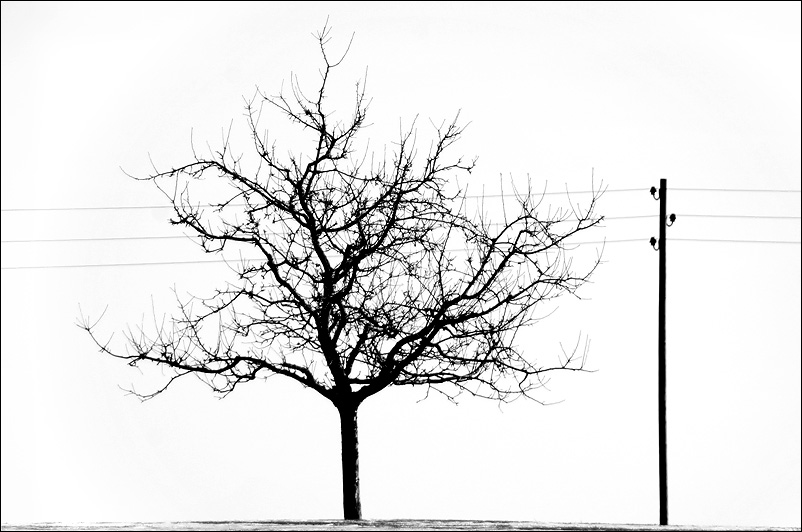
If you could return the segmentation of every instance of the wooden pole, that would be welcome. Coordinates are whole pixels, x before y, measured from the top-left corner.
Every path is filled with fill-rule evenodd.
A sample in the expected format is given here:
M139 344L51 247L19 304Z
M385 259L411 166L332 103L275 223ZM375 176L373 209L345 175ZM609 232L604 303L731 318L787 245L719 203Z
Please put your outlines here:
M659 486L660 508L660 525L668 525L667 455L666 436L666 256L667 246L666 231L668 220L666 215L667 209L667 179L661 179L659 191L660 211L659 254L659 303L658 318L659 322L658 339L658 412L659 434Z

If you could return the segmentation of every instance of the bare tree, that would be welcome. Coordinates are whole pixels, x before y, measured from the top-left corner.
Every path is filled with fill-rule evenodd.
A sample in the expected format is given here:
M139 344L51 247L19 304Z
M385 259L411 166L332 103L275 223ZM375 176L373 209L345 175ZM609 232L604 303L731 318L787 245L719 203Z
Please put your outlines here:
M594 211L600 193L594 193L586 208L570 207L543 214L542 194L513 189L493 218L481 201L472 203L453 178L471 172L476 162L450 158L449 152L464 130L455 120L434 128L436 134L425 158L416 157L415 125L402 132L392 154L381 158L357 154L356 137L365 126L367 107L363 82L357 82L354 111L345 122L332 119L325 97L332 72L344 59L332 60L327 53L328 27L316 35L323 61L320 84L313 96L305 96L295 75L291 79L291 95L268 96L260 92L246 102L246 117L258 161L249 173L225 137L221 150L165 171L148 176L173 204L172 222L196 235L205 253L218 253L231 247L256 251L259 260L239 260L232 268L234 279L209 298L179 301L180 314L152 332L127 330L125 350L119 351L97 337L96 324L83 317L81 324L105 354L127 360L132 367L146 362L170 369L172 377L150 394L136 394L145 399L158 395L179 377L198 375L216 392L227 394L241 383L272 374L287 376L330 400L340 415L342 446L342 480L344 519L361 519L358 454L357 410L366 399L391 386L421 385L454 399L461 392L502 401L529 394L543 384L546 372L583 369L586 350L576 348L545 367L529 359L515 341L515 332L536 320L535 307L563 293L574 294L600 263L598 255L582 273L576 273L566 252L567 238L600 223ZM310 154L280 157L258 125L264 105L275 108L314 139ZM211 182L225 183L220 201L205 205L189 194L192 188Z

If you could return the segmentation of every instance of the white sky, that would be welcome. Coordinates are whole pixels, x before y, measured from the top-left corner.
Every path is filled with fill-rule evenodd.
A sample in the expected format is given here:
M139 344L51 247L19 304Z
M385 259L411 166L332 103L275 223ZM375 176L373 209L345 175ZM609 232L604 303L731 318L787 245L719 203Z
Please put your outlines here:
M592 172L611 189L641 188L643 192L607 194L600 209L608 217L656 214L659 207L646 190L668 178L670 213L800 216L800 194L670 191L674 188L800 189L800 3L414 3L394 4L306 3L54 4L2 2L2 240L181 234L166 223L167 210L11 212L16 208L163 204L152 186L126 178L118 167L141 176L149 171L148 152L159 165L177 165L191 157L189 137L216 146L230 121L243 139L242 96L251 96L256 85L274 94L294 70L306 84L315 83L319 59L312 35L330 15L336 51L356 32L351 54L333 80L341 110L351 110L350 90L368 66L371 146L379 150L419 114L419 139L431 138L430 123L460 115L471 123L457 152L480 156L473 186L494 190L500 173L520 184L528 174L539 188L587 190ZM148 389L156 380L96 353L88 337L75 326L80 308L94 318L109 307L101 328L107 334L174 308L170 287L203 295L222 283L228 271L220 264L57 269L2 269L2 521L340 518L339 423L334 409L317 395L281 378L253 382L220 401L199 381L187 380L144 405L121 391L117 385ZM646 241L659 230L656 217L609 221L587 239L642 239L606 245L604 264L578 301L562 301L557 312L521 337L533 357L547 361L581 332L592 339L589 364L597 373L558 375L538 397L561 404L545 407L526 400L503 406L465 396L457 407L436 396L421 402L422 389L388 390L369 400L359 412L363 509L365 518L456 518L653 524L658 518L656 389L657 255ZM668 248L668 368L669 510L671 524L800 526L800 245L675 241ZM2 266L184 261L208 259L189 241L2 243ZM668 238L800 241L800 220L679 217ZM293 144L277 121L270 129L280 143Z

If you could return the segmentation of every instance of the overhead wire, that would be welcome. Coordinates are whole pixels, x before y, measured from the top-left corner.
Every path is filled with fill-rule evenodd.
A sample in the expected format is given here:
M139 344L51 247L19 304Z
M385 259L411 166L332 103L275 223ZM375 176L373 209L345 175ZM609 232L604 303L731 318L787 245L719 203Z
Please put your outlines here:
M738 243L759 244L784 244L797 245L802 244L802 241L769 240L756 240L734 239L714 239L692 238L672 238L668 240L671 241L698 242Z
M4 266L0 270L52 269L79 268L114 267L147 266L199 264L246 262L260 261L265 259L254 258L224 259L177 261L139 262L127 263L76 264L66 265L38 265ZM720 239L673 238L669 241L692 242L726 243L791 245L802 245L802 241L766 240ZM616 239L596 241L566 242L567 246L637 242L649 243L648 238L632 238L628 239ZM466 249L451 249L445 251L454 252L471 251Z
M751 193L802 193L802 190L786 189L743 189L721 188L694 188L672 187L671 186L670 191L681 191L685 192L689 191L702 192L728 192Z
M131 236L109 237L86 237L31 239L11 239L1 240L0 243L8 244L33 243L83 242L104 241L124 241L149 240L192 239L197 237L182 235L154 235L152 236ZM707 214L680 213L675 216L679 217L713 218L732 219L756 219L779 220L800 220L802 217L798 216L752 215ZM603 216L603 220L626 220L633 219L654 218L660 216L657 214L646 214L644 215L608 216Z
M4 240L0 241L2 243L45 243L68 242L82 242L105 241L121 241L144 240L157 240L180 239L191 239L192 237L184 235L174 235L172 236L135 236L113 237L105 237L67 238L45 239L26 239Z
M93 237L34 239L12 239L0 241L5 244L77 242L155 240L193 239L186 235L154 235L149 236ZM171 261L101 264L9 266L1 268L5 270L18 269L78 268L192 264L228 262L226 258L217 260ZM2 212L83 211L106 210L118 210L173 209L173 205L137 206L55 207L14 208L2 209ZM679 213L678 217L738 219L797 220L802 218L797 216L723 214ZM725 243L772 244L797 245L801 241L775 240L714 239L693 238L672 238L671 241ZM679 188L671 188L672 191L719 192L734 192L801 193L801 190L781 189L736 189L714 188ZM570 243L569 245L619 243L644 241L648 239L611 239L607 240ZM658 217L657 213L644 215L604 216L604 220L621 220L651 218ZM490 194L478 196L465 196L472 199L510 197L516 197L516 194ZM597 193L593 190L578 191L542 192L537 195ZM646 191L646 188L624 188L620 189L608 189L603 192L625 192ZM205 204L205 207L219 207L219 205ZM245 204L228 204L232 206L245 206Z
M173 205L134 205L132 206L95 206L61 207L36 207L14 208L1 208L0 212L35 212L58 211L81 211L104 210L136 210L159 209L173 209ZM671 191L718 192L770 193L802 193L802 190L782 189L739 189L717 188L672 188ZM648 192L647 188L629 188L594 190L564 191L552 191L536 192L535 196L548 195L583 194L604 192L604 194L613 193L640 192ZM469 195L465 198L472 199L516 197L519 196L512 193ZM219 207L219 204L202 204L197 207ZM247 206L243 203L233 203L228 206Z

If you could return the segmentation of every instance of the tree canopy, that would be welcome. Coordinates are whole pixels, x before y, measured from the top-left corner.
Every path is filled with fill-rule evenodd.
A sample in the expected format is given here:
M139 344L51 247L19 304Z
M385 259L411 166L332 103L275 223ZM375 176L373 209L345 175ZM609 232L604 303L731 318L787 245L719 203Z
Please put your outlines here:
M465 131L458 116L433 128L433 140L425 152L418 147L416 123L401 133L390 152L377 156L359 145L369 106L363 82L357 82L349 120L334 120L326 95L333 74L348 52L333 60L327 49L329 29L316 35L322 59L320 81L314 93L305 93L293 75L289 92L271 96L259 91L246 102L246 120L256 158L250 166L234 151L227 137L219 149L203 156L193 148L192 160L140 179L154 182L174 208L171 223L194 235L206 253L251 249L259 258L231 261L233 276L208 297L179 301L179 314L153 331L128 329L126 350L120 351L97 339L94 322L81 322L104 353L127 361L132 366L147 363L171 369L171 378L141 398L154 397L183 375L201 376L214 391L226 394L242 383L273 374L286 376L319 393L354 420L354 448L356 444L356 408L367 398L390 386L421 385L453 397L463 392L503 401L529 393L540 386L547 371L583 369L586 350L578 347L549 365L542 365L515 341L517 331L537 320L537 306L562 294L576 294L599 264L599 255L587 268L576 272L570 256L569 238L600 223L595 209L601 190L594 192L583 209L569 199L568 208L554 209L529 184L523 189L512 187L493 207L465 191L477 161L453 155L455 144ZM281 154L262 129L265 106L273 108L314 139L305 152ZM225 184L209 202L195 191L206 181Z

